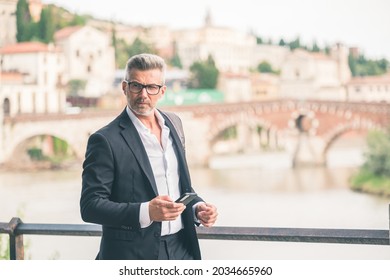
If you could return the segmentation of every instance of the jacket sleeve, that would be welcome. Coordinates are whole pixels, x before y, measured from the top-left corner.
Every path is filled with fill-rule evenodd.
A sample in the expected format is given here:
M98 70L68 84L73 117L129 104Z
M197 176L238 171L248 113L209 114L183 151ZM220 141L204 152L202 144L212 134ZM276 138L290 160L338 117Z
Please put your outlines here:
M139 228L139 219L140 203L120 202L111 201L110 198L115 181L115 164L113 150L105 136L97 133L91 135L88 141L84 164L83 165L82 182L82 187L80 205L81 216L84 221L94 223L105 225L118 226L124 225Z

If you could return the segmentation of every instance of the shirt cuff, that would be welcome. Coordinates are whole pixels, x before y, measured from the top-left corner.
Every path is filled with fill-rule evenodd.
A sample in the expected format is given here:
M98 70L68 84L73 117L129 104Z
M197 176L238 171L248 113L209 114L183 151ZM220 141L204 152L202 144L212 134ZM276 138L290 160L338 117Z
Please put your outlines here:
M141 203L140 208L140 212L139 216L140 226L141 228L145 228L151 225L152 223L151 218L150 220L149 209L149 202L143 202L145 203Z
M200 223L200 222L196 215L196 207L199 205L204 203L202 200L201 202L197 202L197 203L193 205L192 210L193 210L193 214L194 222L196 223Z

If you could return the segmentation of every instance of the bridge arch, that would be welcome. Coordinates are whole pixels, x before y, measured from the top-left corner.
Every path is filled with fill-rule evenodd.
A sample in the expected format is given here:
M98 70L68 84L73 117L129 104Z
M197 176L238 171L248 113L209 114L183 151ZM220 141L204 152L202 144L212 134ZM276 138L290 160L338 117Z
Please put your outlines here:
M74 155L76 159L82 159L84 155L84 146L80 150L79 143L77 137L73 137L65 132L63 134L60 130L56 131L50 130L35 129L31 131L25 131L21 133L15 133L16 136L13 142L9 144L8 154L5 158L5 162L9 162L13 156L19 154L18 149L22 148L28 141L37 137L44 136L55 137L64 141L68 144L69 149L71 150Z
M384 128L376 123L368 119L359 120L358 118L358 120L354 120L347 123L344 123L339 125L332 130L326 138L324 147L323 152L323 158L326 158L326 156L329 150L336 141L341 137L347 133L351 131L360 131L365 133L366 134L371 130L384 130Z
M236 114L216 120L210 127L210 130L208 134L208 140L211 151L218 141L219 142L224 131L234 127L236 129L237 137L236 141L240 142L239 150L244 151L249 149L254 150L260 150L261 146L271 146L274 148L279 148L278 132L278 128L261 116L245 113L247 114L242 113Z
M75 159L76 155L75 151L68 142L58 136L45 134L46 135L35 135L31 137L25 139L18 143L15 143L15 148L11 153L9 158L8 163L12 164L19 163L19 166L23 166L24 164L28 164L33 161L40 162L55 162L61 157L65 160L71 159Z

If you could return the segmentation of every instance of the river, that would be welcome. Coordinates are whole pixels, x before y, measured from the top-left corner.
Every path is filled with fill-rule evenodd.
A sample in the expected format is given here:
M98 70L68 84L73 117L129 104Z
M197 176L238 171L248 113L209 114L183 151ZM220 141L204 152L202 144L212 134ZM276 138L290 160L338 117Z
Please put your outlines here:
M358 167L345 164L345 158L356 165L356 154L345 150L343 155L339 153L328 167L319 167L295 169L287 168L282 164L269 164L264 166L248 165L243 164L243 158L239 158L240 164L222 168L216 159L214 169L191 168L192 179L195 189L206 200L218 206L219 212L218 226L283 227L324 228L379 229L389 229L389 199L351 191L348 187L348 178ZM81 179L81 166L72 170L28 172L0 171L0 222L8 222L12 217L19 216L25 223L83 223L79 214L79 202ZM390 250L389 246L320 244L302 243L200 240L203 259L390 259ZM36 236L29 235L24 237L26 244L26 259L93 259L98 249L99 237L70 237Z

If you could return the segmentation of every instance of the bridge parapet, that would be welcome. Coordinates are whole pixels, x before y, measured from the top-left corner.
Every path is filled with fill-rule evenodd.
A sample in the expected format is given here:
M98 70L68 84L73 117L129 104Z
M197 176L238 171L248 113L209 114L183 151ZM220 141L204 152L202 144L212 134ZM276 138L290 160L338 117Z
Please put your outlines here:
M297 150L305 146L311 146L312 159L306 159L315 163L323 163L326 152L335 140L347 131L358 130L383 129L390 126L390 105L378 103L354 103L311 100L298 100L280 99L267 101L198 105L191 105L172 107L162 107L163 110L176 112L183 118L189 161L195 165L203 165L207 164L223 132L230 127L235 127L237 131L236 151L251 151L265 144L277 147L282 147L290 153L295 161L299 162L298 155L302 153ZM83 158L86 144L89 135L115 118L122 110L110 111L103 111L91 110L72 115L60 114L22 115L4 118L1 123L2 139L0 150L0 163L9 160L20 143L34 136L41 135L53 135L65 140L71 145L79 158ZM301 141L306 141L306 145L299 145ZM306 158L308 154L306 148Z

